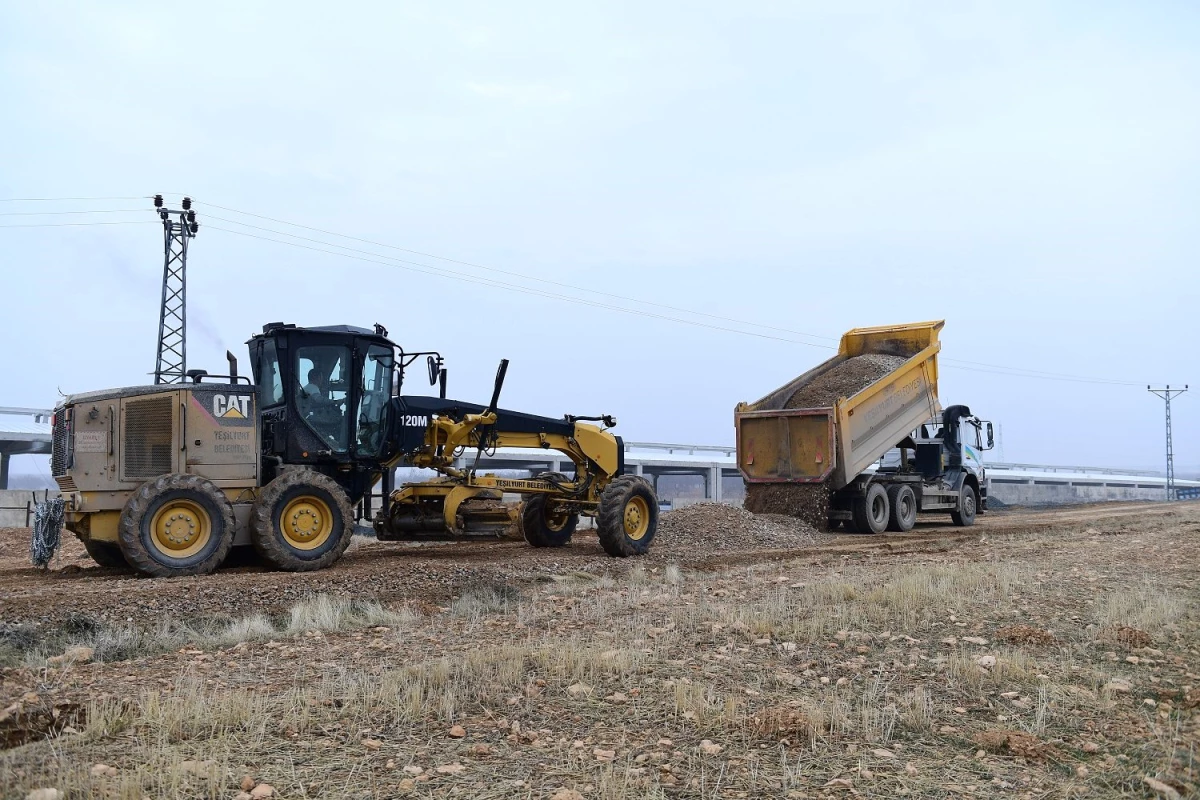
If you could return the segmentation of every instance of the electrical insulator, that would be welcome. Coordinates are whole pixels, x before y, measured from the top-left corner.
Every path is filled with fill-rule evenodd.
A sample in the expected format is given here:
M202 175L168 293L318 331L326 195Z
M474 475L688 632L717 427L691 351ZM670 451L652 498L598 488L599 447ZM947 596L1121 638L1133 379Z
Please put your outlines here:
M192 221L190 224L190 230L193 235L197 233L199 225L198 222Z
M182 201L182 207L185 211L191 209L192 201L190 197L184 197Z
M187 212L187 222L195 222L195 210L190 208Z
M161 194L156 194L154 197L154 208L161 208L163 205L163 198Z

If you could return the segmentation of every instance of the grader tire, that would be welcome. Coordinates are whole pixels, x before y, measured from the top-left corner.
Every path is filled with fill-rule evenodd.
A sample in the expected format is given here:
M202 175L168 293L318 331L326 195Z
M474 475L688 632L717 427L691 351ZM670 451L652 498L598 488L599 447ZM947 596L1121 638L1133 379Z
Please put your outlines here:
M118 528L119 548L126 562L138 572L152 577L168 577L209 574L221 564L232 546L235 524L232 506L222 491L210 481L198 475L167 474L145 483L128 500L122 512Z
M903 484L897 484L888 488L888 497L890 507L888 525L888 530L895 532L906 532L912 530L915 525L917 516L917 504L915 492L910 486Z
M259 555L275 568L287 571L313 571L328 567L339 559L351 542L354 525L354 516L348 499L342 488L329 477L309 469L286 470L264 487L253 507L251 522L251 540Z
M535 494L529 496L522 504L518 518L519 527L526 542L534 547L562 547L569 543L578 525L579 519L578 513L551 513L550 508L550 495ZM536 479L554 479L560 481L568 480L562 473L549 472L536 475Z
M653 489L648 481L638 476L624 475L616 478L607 486L601 495L598 516L598 537L603 548L610 556L621 557L646 554L656 534L658 517L658 502Z
M95 563L105 569L126 571L130 568L118 545L110 543L91 540L85 540L83 544L86 551Z

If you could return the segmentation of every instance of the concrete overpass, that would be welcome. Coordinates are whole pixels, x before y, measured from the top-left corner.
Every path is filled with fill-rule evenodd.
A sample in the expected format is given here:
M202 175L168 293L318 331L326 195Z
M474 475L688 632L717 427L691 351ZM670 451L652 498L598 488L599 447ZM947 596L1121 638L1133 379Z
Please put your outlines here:
M1018 463L986 463L989 496L1007 504L1026 505L1058 504L1121 500L1165 500L1166 480L1164 473L1141 470ZM626 471L647 477L656 487L664 476L694 476L702 481L705 500L724 502L735 485L737 497L741 495L741 476L736 466L735 447L727 446L634 442L626 442ZM548 471L571 473L571 461L555 451L534 451L502 448L490 455L486 454L479 461L480 470L513 470L533 473ZM1174 481L1182 497L1188 497L1200 492L1200 481L1178 480ZM476 454L468 453L455 463L460 467L471 466Z
M17 454L50 454L52 445L51 432L52 410L14 407L0 407L0 490L6 490L8 486L10 456Z

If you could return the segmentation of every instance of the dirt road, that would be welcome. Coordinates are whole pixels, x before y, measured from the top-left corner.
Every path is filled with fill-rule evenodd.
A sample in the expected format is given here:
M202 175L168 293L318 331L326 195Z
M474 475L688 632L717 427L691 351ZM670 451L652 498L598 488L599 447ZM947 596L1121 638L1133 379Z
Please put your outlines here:
M663 529L648 558L624 560L607 558L593 534L582 530L568 548L536 550L519 541L499 540L423 543L384 543L358 538L341 561L330 570L300 574L271 572L252 562L226 567L212 576L150 580L98 568L68 532L52 567L44 572L29 565L27 529L0 529L0 618L10 623L60 621L81 612L102 621L151 621L159 614L224 617L258 612L280 614L302 597L317 593L342 594L389 603L445 603L468 587L493 584L520 585L572 573L623 574L636 565L651 569L672 565L709 571L736 565L802 558L817 562L832 558L942 551L990 537L1062 529L1083 529L1095 520L1142 519L1173 513L1180 507L1153 502L1034 510L1008 510L981 517L974 527L963 529L946 522L922 522L911 534L870 536L820 533L770 517L776 529L773 534L747 535L748 514L726 507L691 513L687 530L669 524L672 514L665 514Z

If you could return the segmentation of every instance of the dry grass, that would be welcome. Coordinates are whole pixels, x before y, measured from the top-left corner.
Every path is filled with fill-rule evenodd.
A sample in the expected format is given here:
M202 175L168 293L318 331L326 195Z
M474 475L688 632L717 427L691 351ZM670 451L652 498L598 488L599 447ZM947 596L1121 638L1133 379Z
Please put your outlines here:
M199 630L171 626L142 633L89 632L93 643L110 636L109 652L130 650L138 660L92 667L83 732L34 742L0 754L0 793L16 796L36 785L55 785L76 796L229 798L245 773L273 784L284 797L550 797L566 786L590 798L808 797L851 784L863 796L1138 796L1147 774L1191 790L1197 786L1197 721L1183 701L1187 666L1199 648L1194 571L1120 591L1122 574L1080 540L1059 533L996 560L769 565L718 575L635 567L615 576L569 575L519 591L505 585L477 585L433 617L332 597L311 597L278 619L250 617ZM1153 632L1159 654L1114 661L1094 642L1100 629L1123 626ZM39 666L42 686L69 685L73 675ZM97 761L119 767L116 778L93 778L88 769ZM1053 638L1014 635L998 641L997 631L1053 631Z

